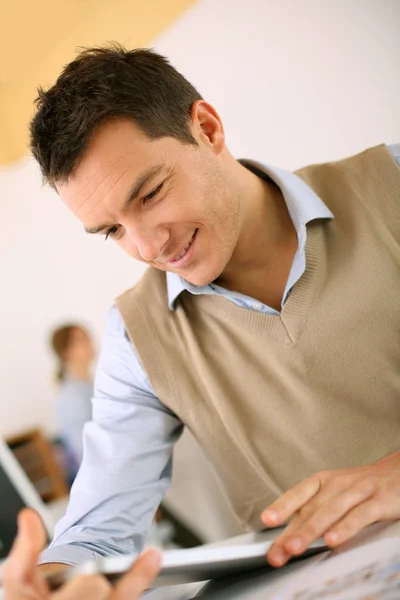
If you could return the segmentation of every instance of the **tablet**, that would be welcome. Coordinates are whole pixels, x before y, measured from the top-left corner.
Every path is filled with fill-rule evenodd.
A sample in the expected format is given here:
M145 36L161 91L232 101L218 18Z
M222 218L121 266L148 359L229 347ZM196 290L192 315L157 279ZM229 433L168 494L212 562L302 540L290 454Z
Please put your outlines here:
M170 550L164 552L161 570L152 587L205 581L260 568L273 569L266 561L266 554L273 542L270 540L245 544L214 546L201 546L190 549ZM101 557L78 566L69 568L57 573L50 574L47 579L51 589L56 589L61 585L77 576L87 574L103 574L110 582L115 582L126 573L138 557L128 556ZM311 545L308 551L301 556L305 557L328 549L323 540L319 539Z

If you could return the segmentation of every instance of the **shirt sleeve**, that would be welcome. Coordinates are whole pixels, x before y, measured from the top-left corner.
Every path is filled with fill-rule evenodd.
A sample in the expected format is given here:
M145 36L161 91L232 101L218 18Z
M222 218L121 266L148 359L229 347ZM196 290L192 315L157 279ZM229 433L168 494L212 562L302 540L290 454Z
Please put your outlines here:
M183 426L176 416L163 406L153 392L133 346L127 337L122 319L117 309L113 307L109 312L107 330L96 373L93 403L93 420L85 425L83 440L83 462L72 487L70 500L66 514L56 526L55 537L49 548L42 553L40 562L60 562L73 565L98 555L134 554L141 552L146 537L151 527L154 514L170 483L173 445L181 435Z

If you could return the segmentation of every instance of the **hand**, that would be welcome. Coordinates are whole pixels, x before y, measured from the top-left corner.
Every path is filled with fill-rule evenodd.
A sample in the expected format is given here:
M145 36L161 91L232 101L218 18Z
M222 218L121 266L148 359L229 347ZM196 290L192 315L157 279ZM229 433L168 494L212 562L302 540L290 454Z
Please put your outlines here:
M138 600L143 592L148 588L159 570L161 562L161 556L157 551L151 550L142 554L126 576L114 587L103 577L99 575L77 577L56 592L51 593L44 578L40 575L36 565L39 554L45 543L46 537L44 528L37 514L32 509L24 509L20 514L18 520L18 534L4 568L4 582L5 600L79 600L83 599L88 600Z
M277 538L267 554L267 558L271 565L278 567L284 565L292 556L301 555L318 537L323 537L327 546L334 547L348 540L369 524L379 521L395 520L400 518L400 452L397 452L372 465L357 468L320 472L305 480L284 494L260 515L266 526L278 526L291 519L289 524L281 535Z

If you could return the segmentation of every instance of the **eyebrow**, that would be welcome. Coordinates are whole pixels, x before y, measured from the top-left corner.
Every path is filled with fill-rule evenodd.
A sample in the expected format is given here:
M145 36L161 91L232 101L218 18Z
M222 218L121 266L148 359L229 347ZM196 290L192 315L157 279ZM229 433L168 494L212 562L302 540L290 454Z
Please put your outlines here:
M157 175L164 169L164 164L160 163L151 167L145 171L138 177L130 190L124 203L122 209L124 213L138 196L139 196L144 186L146 185ZM93 227L85 228L85 232L89 234L96 234L106 229L113 224L108 223Z

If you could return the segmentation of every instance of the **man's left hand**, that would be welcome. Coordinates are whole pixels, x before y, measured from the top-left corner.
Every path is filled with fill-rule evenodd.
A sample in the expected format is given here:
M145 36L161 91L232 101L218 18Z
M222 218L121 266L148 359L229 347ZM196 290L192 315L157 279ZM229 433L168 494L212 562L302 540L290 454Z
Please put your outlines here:
M277 538L267 554L267 558L270 564L277 567L284 565L293 556L301 555L318 537L323 537L326 544L331 547L335 547L351 538L363 528L375 522L400 519L400 452L396 452L372 465L341 470L320 472L310 477L288 491L262 513L261 517L266 526L275 527L283 524L286 520L291 519L281 536Z

